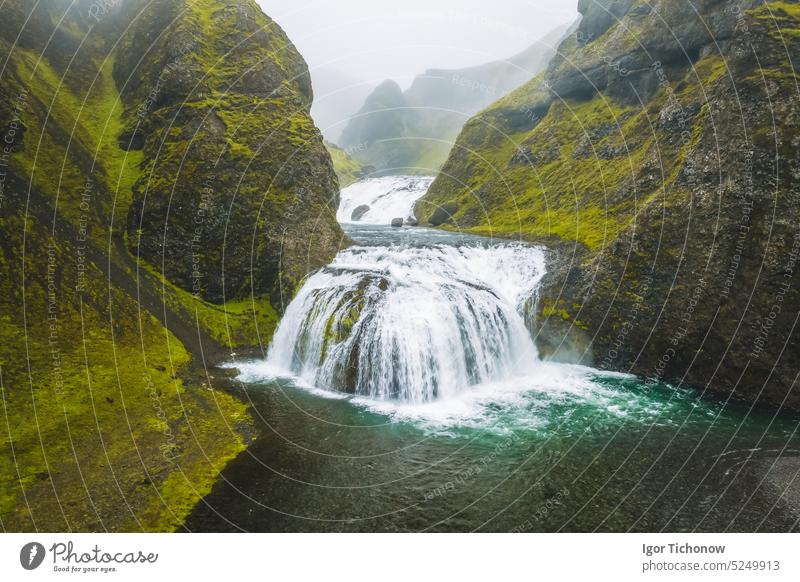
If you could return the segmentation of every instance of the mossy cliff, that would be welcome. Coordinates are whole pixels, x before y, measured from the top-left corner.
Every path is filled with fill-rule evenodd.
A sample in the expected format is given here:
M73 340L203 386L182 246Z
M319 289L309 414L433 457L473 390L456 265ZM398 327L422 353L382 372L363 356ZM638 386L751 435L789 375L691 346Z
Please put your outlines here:
M553 251L538 307L537 340L544 355L696 386L771 406L800 410L800 390L795 385L800 347L796 322L800 308L800 229L800 114L796 55L800 54L800 8L799 3L721 0L682 1L580 0L579 9L584 17L576 33L563 42L546 72L468 121L439 177L415 211L433 224L485 234L547 243Z
M0 527L5 530L173 530L211 486L223 465L245 447L253 426L245 404L213 388L214 378L201 366L233 350L263 347L269 341L281 306L308 271L332 258L341 236L333 216L338 187L330 158L308 114L311 93L305 64L281 30L250 0L215 0L95 2L13 0L4 4L0 33L0 53L5 64L0 73L0 215L3 237L0 258L0 419Z
M310 78L304 61L275 23L268 19L253 1L194 1L183 4L165 0L151 4L139 18L146 35L125 32L114 67L114 79L124 90L126 130L120 141L125 148L145 152L141 176L133 188L133 200L126 224L130 248L171 280L213 302L268 295L276 306L290 296L298 281L308 272L329 262L341 236L333 211L338 201L338 184L320 134L308 114L312 99Z

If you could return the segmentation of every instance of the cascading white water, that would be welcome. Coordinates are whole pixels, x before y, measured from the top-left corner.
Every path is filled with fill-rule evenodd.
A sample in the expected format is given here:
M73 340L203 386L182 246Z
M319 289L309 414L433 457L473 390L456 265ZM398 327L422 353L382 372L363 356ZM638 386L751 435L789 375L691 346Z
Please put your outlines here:
M514 243L477 245L459 246L440 245L413 247L356 247L340 252L331 265L311 276L289 306L277 330L268 355L268 366L300 377L317 387L378 399L423 403L457 394L477 384L530 374L538 361L536 349L524 321L524 312L530 308L538 285L545 272L543 251L536 248Z
M395 218L414 218L413 208L416 201L424 195L433 181L433 177L397 176L390 176L371 179L355 183L341 191L337 219L341 223L354 223L387 225Z

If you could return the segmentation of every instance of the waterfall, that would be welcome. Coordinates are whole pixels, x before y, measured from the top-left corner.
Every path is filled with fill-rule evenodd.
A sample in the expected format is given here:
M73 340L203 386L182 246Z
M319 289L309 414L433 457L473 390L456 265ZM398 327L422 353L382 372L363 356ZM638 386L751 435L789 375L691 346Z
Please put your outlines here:
M531 373L539 358L524 318L545 270L542 250L521 244L470 244L462 246L439 244L416 246L352 247L339 253L330 265L309 277L287 310L272 341L267 364L321 388L375 399L422 403L455 395L475 385Z
M337 219L341 223L354 223L388 225L394 217L406 219L414 216L413 209L415 202L425 194L433 181L433 177L397 176L391 176L371 179L355 183L341 191Z

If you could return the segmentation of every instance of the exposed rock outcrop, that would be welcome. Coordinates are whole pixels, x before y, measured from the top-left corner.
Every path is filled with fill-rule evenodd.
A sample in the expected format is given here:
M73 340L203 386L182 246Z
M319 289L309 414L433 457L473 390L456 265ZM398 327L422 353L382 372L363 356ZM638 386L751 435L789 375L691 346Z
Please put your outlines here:
M359 221L370 209L370 206L366 205L367 204L362 204L355 208L351 214L350 219L355 222Z
M800 54L800 7L797 3L748 0L655 1L597 0L578 5L584 17L576 33L563 42L546 72L468 122L442 172L415 210L418 217L441 219L441 208L450 205L452 226L477 232L545 242L554 250L539 304L537 338L543 354L684 384L770 406L800 410L800 390L795 386L800 350L796 321L800 312L800 231L800 118L795 54Z
M132 250L180 286L214 302L268 295L276 306L289 297L298 279L332 259L341 235L334 216L338 200L338 184L320 134L309 114L312 92L306 64L277 25L250 0L185 4L162 0L149 4L133 29L123 36L114 67L114 79L127 89L122 93L128 134L143 135L144 169L133 189L133 202L127 216L128 239Z

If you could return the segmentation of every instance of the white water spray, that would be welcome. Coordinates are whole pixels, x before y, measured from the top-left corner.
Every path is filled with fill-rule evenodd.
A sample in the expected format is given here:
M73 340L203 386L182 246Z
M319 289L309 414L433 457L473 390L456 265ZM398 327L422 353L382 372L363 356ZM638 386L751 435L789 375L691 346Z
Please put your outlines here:
M413 209L415 202L425 194L433 181L432 177L390 176L361 181L342 190L340 196L340 204L337 214L337 220L341 223L354 223L387 225L395 218L405 219L414 217Z
M341 252L329 266L310 277L288 308L275 335L268 355L267 366L299 377L317 387L376 399L423 403L453 396L478 384L530 374L539 359L524 318L526 310L532 309L535 291L545 271L542 250L524 245L510 243L462 246L437 245L426 247L355 247Z

